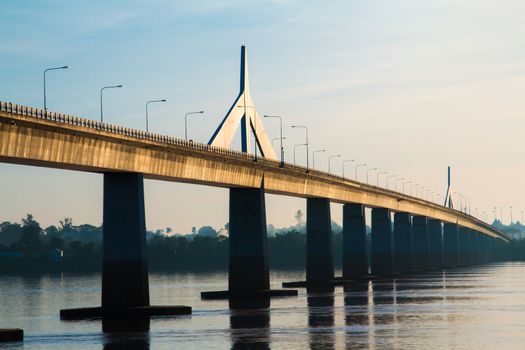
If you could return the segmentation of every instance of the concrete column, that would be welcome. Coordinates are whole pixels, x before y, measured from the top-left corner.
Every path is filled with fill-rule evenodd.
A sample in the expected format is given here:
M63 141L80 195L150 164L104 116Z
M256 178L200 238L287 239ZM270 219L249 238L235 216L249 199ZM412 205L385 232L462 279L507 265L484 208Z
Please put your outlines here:
M481 259L480 246L481 246L480 241L480 233L474 230L471 230L472 238L472 255L473 263L475 264L479 264L481 263Z
M483 241L483 257L485 263L490 262L490 245L491 237L487 235L482 235Z
M368 262L367 245L366 232L365 207L360 204L343 204L343 279L347 280L357 278L361 278L368 275Z
M270 290L269 277L265 204L264 188L230 188L229 218L229 292L236 294L251 293Z
M443 262L445 268L454 268L458 266L459 244L458 232L458 228L457 224L445 223L443 229L444 229L443 236Z
M333 254L331 226L330 203L329 199L321 198L307 198L307 259L306 280L307 284L323 284L328 283L334 280L334 271Z
M471 260L470 255L471 255L470 246L470 233L468 228L464 227L459 227L459 265L466 266L471 264Z
M435 269L441 269L443 266L443 244L442 223L440 220L434 219L428 219L429 239L429 262L430 268Z
M480 251L479 255L480 259L480 263L485 263L487 260L487 252L486 235L481 233L479 233L479 238L478 236L479 242L479 247Z
M383 208L374 208L372 211L372 225L371 248L372 252L371 271L372 275L379 276L392 274L394 262L393 259L392 231L390 214L390 210Z
M427 270L429 267L429 240L428 225L428 221L427 217L423 216L414 216L412 221L413 239L413 245L414 249L413 258L413 265L414 269L419 270Z
M411 217L410 213L400 212L396 212L394 215L393 249L395 265L394 268L396 272L408 272L412 271L413 239Z
M104 173L103 222L103 261L102 284L102 308L117 308L141 306L149 306L148 270L146 252L146 238L143 175L135 173Z

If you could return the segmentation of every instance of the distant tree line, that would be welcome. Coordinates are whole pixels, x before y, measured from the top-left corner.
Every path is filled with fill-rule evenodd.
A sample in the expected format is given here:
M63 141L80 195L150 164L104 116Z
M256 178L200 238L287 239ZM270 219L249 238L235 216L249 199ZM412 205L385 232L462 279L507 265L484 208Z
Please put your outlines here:
M0 272L93 271L100 271L102 259L102 228L87 224L75 226L71 218L62 219L57 226L42 227L30 213L20 223L4 222L0 224ZM148 232L148 262L151 270L168 271L186 271L225 270L228 266L228 236L219 234L225 230L216 231L208 225L197 229L193 227L191 235L166 235L162 231ZM268 238L268 245L270 266L276 268L305 268L306 235L295 228L280 232L272 227L272 233ZM334 239L335 257L340 256L341 244L340 234L335 234ZM169 227L166 232L171 233ZM229 225L225 225L226 231Z
M70 218L64 218L58 227L52 226L43 229L30 213L19 223L4 222L0 224L0 272L10 272L14 273L25 272L76 271L100 271L102 259L102 228L86 224L75 226ZM225 270L228 266L228 236L219 234L209 226L193 229L190 235L167 235L161 232L148 232L148 260L150 271L192 271ZM304 269L306 262L306 235L298 230L304 226L291 227L285 231L274 231L268 238L268 246L270 267L282 269ZM509 245L499 246L495 254L499 259L525 260L525 241L516 241ZM340 267L342 258L342 235L340 231L333 234L334 263L336 267Z

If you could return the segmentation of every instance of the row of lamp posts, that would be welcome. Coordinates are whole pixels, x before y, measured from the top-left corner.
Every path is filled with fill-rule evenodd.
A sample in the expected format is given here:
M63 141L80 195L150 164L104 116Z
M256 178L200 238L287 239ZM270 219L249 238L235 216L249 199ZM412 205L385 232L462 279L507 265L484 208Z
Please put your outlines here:
M65 66L55 67L45 69L43 73L43 102L44 110L47 111L47 95L46 80L46 76L49 71L69 69L69 66ZM122 88L124 86L121 84L117 85L111 85L105 86L100 89L100 122L104 122L103 97L103 92L108 89ZM167 102L167 99L158 99L156 100L150 100L146 102L146 131L150 132L149 131L149 117L148 108L149 104L154 103ZM193 112L189 112L185 114L185 140L188 140L187 120L188 116L196 114L203 114L205 111L197 111Z

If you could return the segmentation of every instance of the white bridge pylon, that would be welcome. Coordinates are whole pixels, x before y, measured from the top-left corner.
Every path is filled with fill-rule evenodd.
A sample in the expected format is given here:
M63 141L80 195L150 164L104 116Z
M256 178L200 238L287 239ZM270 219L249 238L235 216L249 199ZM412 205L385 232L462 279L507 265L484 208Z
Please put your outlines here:
M240 93L209 141L209 145L225 148L230 148L234 136L240 124L241 128L241 150L247 153L252 150L251 141L251 134L253 134L256 144L263 157L273 159L278 159L266 132L253 103L250 93L249 86L247 58L246 48L242 45L241 50Z

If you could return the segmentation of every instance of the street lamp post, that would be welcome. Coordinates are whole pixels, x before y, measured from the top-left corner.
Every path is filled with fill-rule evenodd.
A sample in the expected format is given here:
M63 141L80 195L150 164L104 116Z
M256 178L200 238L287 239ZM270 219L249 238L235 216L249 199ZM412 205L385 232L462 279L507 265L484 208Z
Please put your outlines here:
M306 144L302 143L304 144L300 144L294 145L294 165L296 165L296 151L297 147L304 146L306 146Z
M306 141L305 143L306 147L307 158L306 167L308 173L309 169L309 145L308 132L308 128L305 126L303 126L295 125L290 127L295 128L301 128L305 129Z
M369 184L369 175L370 171L375 171L378 169L376 168L369 168L368 170L367 168L366 175L366 183Z
M357 182L358 178L358 168L360 167L367 166L367 164L365 163L361 164L357 164L355 167L355 179Z
M385 171L379 171L381 172L377 172L376 186L379 187L379 179L380 175L383 175L388 173ZM388 188L388 183L387 186Z
M110 86L106 86L101 88L100 91L100 106L101 124L103 121L103 91L106 89L121 88L124 86L122 85L114 85Z
M389 180L390 178L394 178L397 176L395 175L388 175L386 178L386 189L389 189Z
M281 167L284 166L284 153L283 142L284 138L283 137L282 118L281 116L271 115L264 115L265 118L277 118L279 119L280 127L280 143L281 163Z
M157 100L151 100L146 102L146 131L149 132L149 119L148 110L148 106L150 103L165 102L166 102L166 99L161 99Z
M402 190L404 194L406 194L405 187L406 184L410 184L408 185L412 184L412 181L407 181L403 182L402 186Z
M344 160L342 163L342 174L344 180L345 177L345 163L352 162L356 161L353 159L350 160Z
M202 114L205 112L201 110L202 111L198 111L190 112L185 113L185 140L188 141L187 123L187 119L189 115Z
M316 169L315 164L315 154L318 153L326 152L326 150L324 149L320 150L317 150L312 152L312 165L313 169Z
M410 188L410 194L412 197L413 193L412 189L415 187L416 187L416 190L419 186L419 185L415 183L411 183ZM416 191L416 195L417 197L417 193Z
M397 189L397 184L400 182L406 180L403 178L399 178L395 180L394 185L394 189L396 192L400 192Z
M274 146L275 141L281 140L281 138L279 137L275 138L273 138L272 141L272 147L275 147L275 144ZM286 140L286 137L283 137L282 140Z
M333 155L328 157L328 173L332 172L331 171L331 161L333 158L337 158L342 156L339 154L335 155Z
M66 66L57 67L49 68L45 69L43 73L43 88L44 92L43 96L44 102L44 108L45 112L47 110L46 91L46 74L48 71L55 70L68 69L68 68L67 64Z
M460 212L463 212L463 195L457 192L453 192L458 196L459 196L460 200Z

